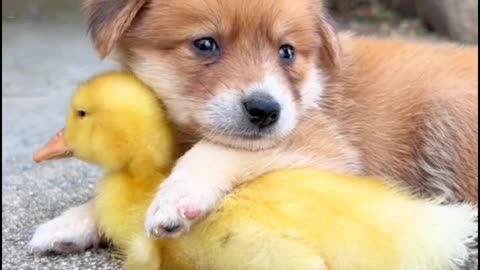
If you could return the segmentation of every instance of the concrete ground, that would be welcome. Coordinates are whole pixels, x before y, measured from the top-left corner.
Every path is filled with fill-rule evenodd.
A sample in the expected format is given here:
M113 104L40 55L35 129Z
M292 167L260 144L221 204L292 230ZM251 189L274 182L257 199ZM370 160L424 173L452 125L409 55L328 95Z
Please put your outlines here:
M111 65L98 59L91 47L83 23L33 23L3 22L2 27L2 131L2 268L12 270L43 269L47 270L100 269L120 269L119 262L106 250L91 251L81 255L37 257L28 253L26 245L30 239L36 226L58 215L67 208L83 203L92 196L94 184L100 172L92 167L78 161L56 161L43 164L33 164L32 159L33 152L40 147L63 125L71 96L77 84L102 70L110 69Z

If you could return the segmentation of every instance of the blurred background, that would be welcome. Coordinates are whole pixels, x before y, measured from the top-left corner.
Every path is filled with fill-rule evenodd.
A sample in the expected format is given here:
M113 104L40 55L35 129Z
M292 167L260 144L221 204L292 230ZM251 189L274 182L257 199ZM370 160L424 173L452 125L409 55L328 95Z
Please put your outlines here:
M2 194L2 268L14 270L23 269L67 270L76 269L119 269L118 261L112 259L110 253L101 250L73 256L35 257L29 254L26 246L36 226L58 215L67 208L85 202L92 196L94 183L100 172L76 160L65 160L42 164L32 164L32 153L44 144L63 125L70 98L78 83L101 71L113 68L113 62L99 60L89 41L81 14L81 0L2 0ZM358 33L426 39L436 42L449 41L468 44L478 44L478 0L328 0L328 5L340 29L349 29Z
M422 38L428 38L447 39L459 42L478 44L478 0L329 0L328 3L336 19L346 28L362 33L371 33L383 35L404 35Z
M461 42L478 43L478 0L327 0L327 4L343 27L364 33L376 33L384 35L399 34L414 36L422 36L433 37L438 36ZM71 21L80 19L80 0L2 0L2 18L5 23L25 19L41 21L48 20L62 20Z

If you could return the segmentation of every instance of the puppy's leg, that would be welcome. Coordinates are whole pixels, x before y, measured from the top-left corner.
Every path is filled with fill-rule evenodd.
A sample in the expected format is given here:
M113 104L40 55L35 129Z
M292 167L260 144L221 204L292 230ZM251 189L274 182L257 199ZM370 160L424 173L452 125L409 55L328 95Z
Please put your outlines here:
M171 175L161 184L160 189L148 210L145 224L148 235L163 238L175 237L188 230L193 222L217 206L223 197L236 185L272 170L293 167L305 160L300 155L290 154L280 149L252 152L237 150L201 141L194 146L179 160Z
M162 184L147 212L145 227L148 235L158 237L175 237L188 230L192 223L216 207L225 195L237 185L274 170L304 167L313 167L326 170L352 174L358 174L362 171L358 153L337 130L333 120L318 113L310 118L313 121L305 121L299 125L297 130L288 141L284 141L279 147L267 150L252 152L229 148L203 141L198 142L185 155L181 157L170 176Z
M80 252L90 247L94 247L98 246L100 239L96 219L94 205L90 202L70 209L66 211L59 216L41 225L36 229L32 239L28 244L30 251L38 254L42 254L50 252L63 253L67 253Z

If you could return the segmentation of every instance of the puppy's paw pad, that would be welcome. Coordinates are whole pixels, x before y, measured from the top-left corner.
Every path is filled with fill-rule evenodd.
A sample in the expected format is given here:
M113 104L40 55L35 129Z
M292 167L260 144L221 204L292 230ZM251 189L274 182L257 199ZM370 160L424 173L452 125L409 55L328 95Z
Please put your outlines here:
M148 212L146 222L146 231L148 235L157 238L175 238L188 231L193 222L194 222L202 216L204 212L200 208L194 207L190 200L187 200L185 196L176 196L171 193L161 193L153 202Z
M160 208L155 212L147 216L146 226L146 230L148 235L156 238L175 238L179 236L188 230L191 222L180 214L180 210L173 206L169 207L170 206L164 204L163 208Z
M150 234L154 237L157 238L174 238L182 234L185 227L181 224L177 223L173 224L171 223L167 225L164 225L161 224L154 228L152 230Z
M53 244L53 248L56 253L65 254L79 253L85 250L84 249L84 248L74 243L70 242L56 242ZM84 247L87 248L89 247Z
M145 226L147 235L158 238L176 238L189 230L191 225L200 219L208 212L216 206L219 199L219 193L214 187L207 184L200 186L182 179L173 177L166 180L147 211Z
M319 260L319 261L314 263L311 269L314 270L326 270L328 269L324 261L323 260Z
M196 209L192 207L181 207L179 210L181 217L190 220L194 220L200 218L203 214L203 213L200 209Z

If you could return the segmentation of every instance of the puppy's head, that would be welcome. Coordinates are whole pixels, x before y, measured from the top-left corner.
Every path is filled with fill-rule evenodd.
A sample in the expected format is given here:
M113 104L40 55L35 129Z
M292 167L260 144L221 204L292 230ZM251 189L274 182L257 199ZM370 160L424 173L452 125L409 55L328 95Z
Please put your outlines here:
M315 106L322 94L324 73L338 65L338 50L335 35L323 15L324 11L319 0L165 0L87 0L85 6L91 34L96 47L102 57L107 56L113 48L117 48L123 64L154 89L165 104L173 121L181 128L192 129L206 139L234 147L253 150L273 147L293 131L300 118L308 117L305 113L309 107Z

